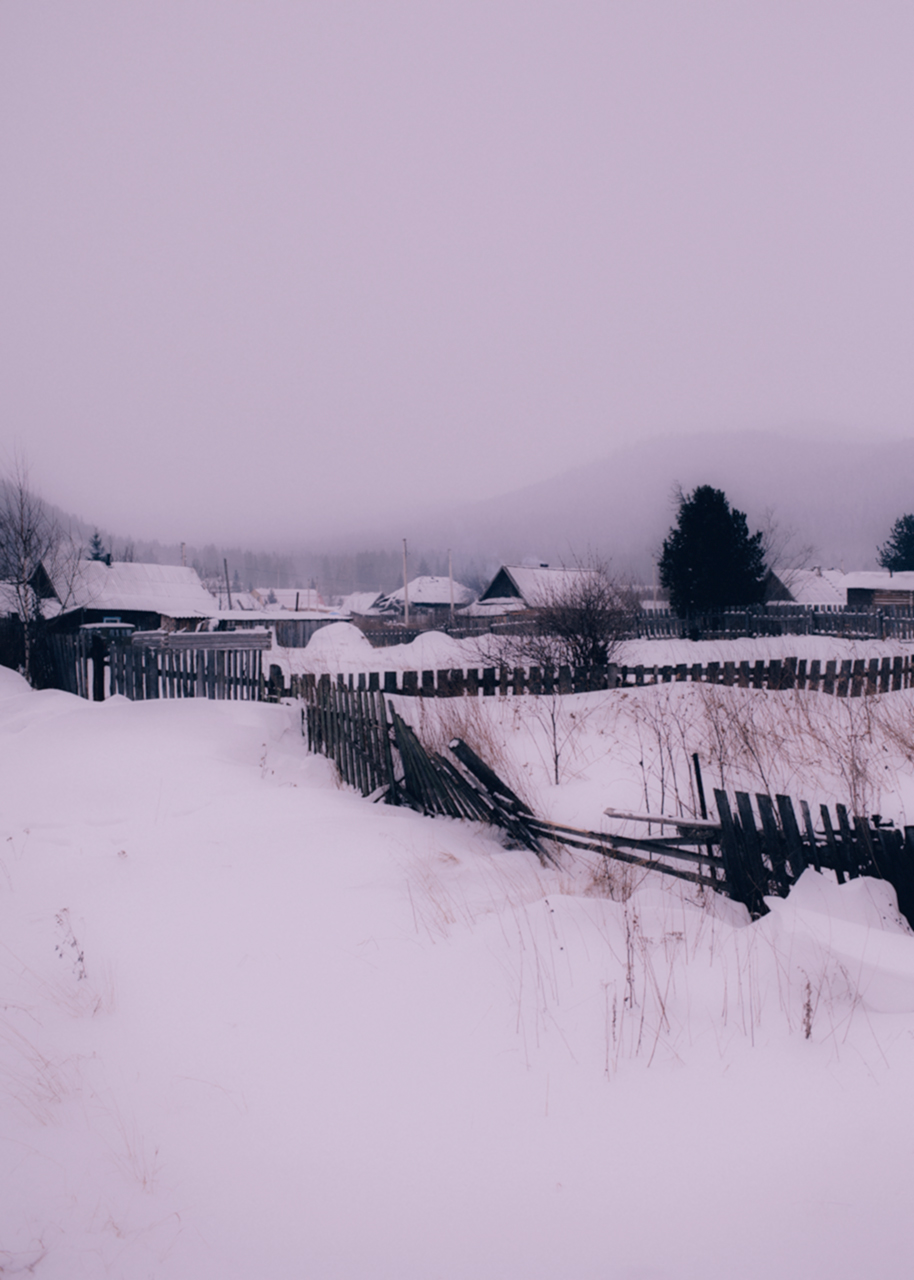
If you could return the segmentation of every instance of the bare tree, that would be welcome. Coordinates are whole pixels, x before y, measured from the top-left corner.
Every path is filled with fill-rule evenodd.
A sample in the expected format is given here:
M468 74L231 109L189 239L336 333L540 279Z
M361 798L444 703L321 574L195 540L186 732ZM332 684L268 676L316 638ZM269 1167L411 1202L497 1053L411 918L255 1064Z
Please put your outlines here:
M639 607L633 592L614 578L606 561L591 555L560 576L555 585L546 587L538 612L537 626L540 637L549 640L558 663L580 668L608 666L631 629L633 618Z
M632 589L621 584L612 574L607 561L593 555L545 579L535 604L535 616L511 630L479 638L481 655L485 661L507 667L532 666L555 673L561 667L590 669L608 667L618 655L620 647L631 632L634 617L640 607ZM557 680L548 681L549 692L529 698L530 709L547 734L550 768L556 786L560 781L563 758L574 749L574 739L590 713L582 707L569 708L560 694Z
M42 500L31 488L27 463L17 455L7 476L0 481L0 576L6 585L8 598L15 609L23 628L24 656L24 675L31 680L33 643L42 618L39 600L53 590L69 594L78 557L78 552Z
M816 549L813 544L802 544L795 528L781 525L773 507L766 507L763 513L761 524L763 555L771 576L775 575L787 592L791 592L800 575L800 571L807 569L815 562Z

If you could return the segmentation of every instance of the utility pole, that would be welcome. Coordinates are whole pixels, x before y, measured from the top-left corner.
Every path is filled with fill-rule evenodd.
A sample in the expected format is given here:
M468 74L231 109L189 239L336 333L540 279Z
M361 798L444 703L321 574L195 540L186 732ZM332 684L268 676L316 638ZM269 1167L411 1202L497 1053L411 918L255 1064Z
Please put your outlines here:
M405 627L409 627L409 605L408 586L407 563L407 539L403 538L403 573L404 595L404 623Z
M232 602L228 570L227 565L227 558L224 558L224 570L227 594L228 606L230 612L232 609Z
M452 557L450 548L448 551L448 569L450 597L450 626L454 627L454 588L452 568Z

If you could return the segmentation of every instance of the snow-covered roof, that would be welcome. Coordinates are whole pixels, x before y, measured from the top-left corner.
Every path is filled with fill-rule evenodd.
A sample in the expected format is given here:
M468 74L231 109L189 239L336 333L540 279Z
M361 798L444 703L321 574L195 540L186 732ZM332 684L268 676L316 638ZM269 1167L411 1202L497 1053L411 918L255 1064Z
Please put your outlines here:
M866 590L908 592L914 591L914 572L910 571L897 572L891 574L885 570L851 572L845 576L844 581L847 589L861 589Z
M505 597L505 587L513 587L516 594L529 607L541 607L565 596L581 581L583 575L591 574L592 570L585 568L570 568L545 566L506 566L501 568L487 589L479 599L486 603L491 599ZM497 597L492 595L493 591L497 591Z
M451 601L451 590L449 578L433 576L419 576L408 583L409 602L411 606L417 607L438 605L449 606ZM455 606L467 604L473 599L473 591L464 585L454 581L453 586L453 597ZM390 602L402 605L405 591L401 588L389 594L385 599Z
M354 615L365 616L374 608L383 597L381 592L372 592L354 592L342 598L340 605L340 611Z
M514 612L522 611L526 608L523 600L516 596L500 598L492 598L485 600L478 600L461 609L461 616L476 617L497 617Z
M0 615L6 616L11 615L17 615L19 610L19 599L16 586L12 583L0 582Z
M173 618L210 618L216 611L216 600L204 587L194 569L190 567L129 562L116 562L109 565L102 561L79 561L72 583L55 580L55 588L66 612L81 608L110 611L132 611L156 613Z
M231 595L231 606L233 610L252 612L259 612L262 608L262 602L250 592L232 590ZM228 609L227 596L224 586L214 593L219 610Z
M328 608L315 587L285 588L255 587L251 593L259 603L258 607L263 609L289 611Z
M0 582L0 617L19 616L20 598L16 584L8 582ZM57 616L61 611L60 603L55 597L45 598L38 597L37 606L41 617L47 620Z
M831 569L814 568L810 569L776 569L772 571L775 577L783 584L794 602L806 605L845 605L846 599L847 576L839 570Z

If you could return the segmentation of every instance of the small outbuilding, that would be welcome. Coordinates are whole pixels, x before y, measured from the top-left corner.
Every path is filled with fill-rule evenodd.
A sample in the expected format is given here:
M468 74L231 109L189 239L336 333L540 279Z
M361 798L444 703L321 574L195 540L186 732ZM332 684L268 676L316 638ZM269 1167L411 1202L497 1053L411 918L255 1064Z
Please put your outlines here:
M453 588L453 606L457 608L467 605L473 600L474 593L470 588L448 578L428 575L415 578L408 583L409 610L419 613L444 613L451 608ZM404 614L404 589L401 588L383 597L376 606L379 613Z
M914 572L863 571L845 575L847 605L851 607L866 608L884 608L893 607L914 608Z

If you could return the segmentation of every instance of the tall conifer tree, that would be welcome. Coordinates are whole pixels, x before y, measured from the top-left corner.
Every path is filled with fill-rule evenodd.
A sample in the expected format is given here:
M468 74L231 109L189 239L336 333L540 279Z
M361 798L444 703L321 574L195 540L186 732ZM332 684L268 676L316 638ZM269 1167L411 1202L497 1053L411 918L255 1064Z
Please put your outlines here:
M723 606L759 603L763 598L766 573L761 531L750 535L745 514L730 507L724 492L704 484L689 495L680 494L677 522L665 540L659 566L661 583L669 590L672 610L681 616Z

